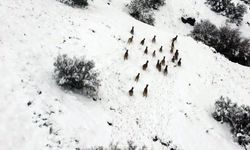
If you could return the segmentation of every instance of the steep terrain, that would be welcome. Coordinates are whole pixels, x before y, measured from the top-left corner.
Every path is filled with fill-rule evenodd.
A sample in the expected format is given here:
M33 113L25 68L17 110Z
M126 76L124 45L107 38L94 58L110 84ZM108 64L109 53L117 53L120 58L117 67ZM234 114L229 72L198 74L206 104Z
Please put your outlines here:
M169 149L159 142L155 142L151 139L157 135L163 142L173 141L172 146L177 146L181 150L235 150L244 149L234 143L228 127L217 122L211 117L214 102L222 95L227 96L241 104L250 104L250 68L231 62L219 54L215 53L213 49L195 41L187 35L192 27L181 23L179 19L183 14L191 15L200 19L207 18L218 25L225 23L225 18L217 15L204 5L203 1L193 0L169 0L156 14L156 26L154 27L144 24L130 17L123 5L130 1L112 1L109 6L106 1L96 0L86 9L73 8L60 3L54 0L17 0L13 1L4 0L0 1L0 86L0 150L38 150L55 149L72 150L78 148L84 149L98 145L107 146L111 143L119 142L123 147L129 139L140 145L145 145L150 148L159 149ZM53 65L56 55L64 53L73 56L83 56L96 62L96 66L99 71L102 82L100 93L101 100L93 101L83 96L59 89L53 78ZM172 57L170 52L171 39L177 34L179 35L176 45L180 52L180 56L183 60L180 68L170 61ZM161 59L165 55L169 66L169 74L165 76L157 71L155 67L157 59ZM131 36L129 32L132 26L135 26L135 34L133 44L127 45L127 39ZM146 84L149 84L148 98L142 97L142 92ZM122 57L126 49L129 49L129 59L125 62ZM249 26L243 25L242 30L245 36L249 35ZM146 71L142 71L141 66L149 59L149 66ZM128 91L133 85L135 89L133 98L128 96ZM142 74L138 83L134 82L134 78L138 72ZM149 48L149 55L143 54L146 44ZM139 42L146 37L145 46L141 46ZM158 36L155 43L150 43L154 35ZM153 50L157 50L156 57L152 57ZM157 51L163 45L163 53ZM248 13L245 20L250 18ZM112 123L110 127L107 122Z

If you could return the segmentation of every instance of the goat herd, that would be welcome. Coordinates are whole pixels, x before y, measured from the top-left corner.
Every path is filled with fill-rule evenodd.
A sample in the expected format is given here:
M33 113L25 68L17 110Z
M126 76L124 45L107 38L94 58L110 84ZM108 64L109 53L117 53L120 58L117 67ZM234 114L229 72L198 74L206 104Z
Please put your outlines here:
M181 58L177 58L179 57L179 52L177 49L174 54L174 45L177 40L178 36L178 35L172 39L171 47L170 52L173 56L171 60L173 63L177 61L177 65L180 66L181 66ZM159 58L156 64L156 68L160 73L162 69L161 69L163 65L165 67L163 71L163 74L166 75L168 74L168 65L167 65L165 66L165 57L165 55L161 61L160 62ZM134 26L130 31L130 33L133 35L128 39L127 43L130 44L133 42L134 34ZM148 84L147 84L143 91L143 97L147 97L148 93ZM142 70L146 71L145 70L147 69L149 61L147 60L145 64L142 65ZM128 60L129 53L127 49L124 55L124 60ZM128 92L130 96L133 96L133 92L134 88L133 86ZM135 78L135 81L138 82L140 77L140 73L138 73ZM148 55L148 47L147 45L144 51L144 54ZM155 34L151 41L153 43L157 42L156 41L156 36ZM140 43L142 45L144 45L145 41L145 39L144 37ZM156 55L156 51L154 50L152 54L152 57L155 57ZM163 50L163 46L162 46L159 48L159 52L162 52Z

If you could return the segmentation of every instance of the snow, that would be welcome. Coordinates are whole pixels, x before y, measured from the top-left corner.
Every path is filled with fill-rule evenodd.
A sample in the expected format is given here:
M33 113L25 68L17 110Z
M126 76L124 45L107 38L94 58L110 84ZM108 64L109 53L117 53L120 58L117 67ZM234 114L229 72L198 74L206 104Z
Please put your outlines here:
M111 1L111 5L107 5L108 1L94 0L87 9L72 8L53 0L17 0L13 1L4 0L0 1L0 71L0 150L7 150L61 149L68 150L79 148L86 148L99 145L108 146L110 142L119 142L123 147L129 139L140 145L145 145L150 148L159 149L167 149L158 142L153 142L152 138L156 135L164 141L172 140L173 144L184 150L218 150L222 149L231 150L238 150L243 148L234 143L228 127L217 122L211 117L214 103L222 94L241 104L249 104L250 90L250 68L229 61L221 55L213 52L214 50L187 36L192 27L181 23L180 17L185 14L201 19L207 18L217 25L221 25L225 22L225 18L215 14L204 5L204 0L167 0L165 6L155 13L156 17L156 27L144 24L130 17L123 6L130 1ZM102 82L100 89L101 100L95 101L79 95L60 89L53 78L53 64L57 55L66 53L70 56L84 57L95 60ZM169 52L172 37L179 35L176 45L180 52L180 56L183 60L181 67L177 67L170 61L172 56ZM169 74L165 76L154 68L158 59L162 59L165 55L169 69ZM131 36L129 33L131 26L135 26L135 33L134 42L128 46L127 39ZM149 83L149 94L147 98L141 96L145 85ZM249 26L243 25L241 29L245 36L249 36ZM123 57L125 49L129 49L129 59L124 62ZM142 71L141 66L149 59L149 66L146 71ZM128 96L128 91L133 85L135 89L133 98ZM142 73L139 82L135 84L134 79L138 72ZM146 44L149 48L149 55L143 54ZM139 42L146 37L145 46L141 46ZM158 51L154 59L151 55L154 49ZM156 44L152 44L151 39L156 35ZM158 52L159 47L163 45L163 53ZM112 122L114 126L109 126L106 122ZM245 20L250 18L248 13ZM31 101L30 107L26 104Z

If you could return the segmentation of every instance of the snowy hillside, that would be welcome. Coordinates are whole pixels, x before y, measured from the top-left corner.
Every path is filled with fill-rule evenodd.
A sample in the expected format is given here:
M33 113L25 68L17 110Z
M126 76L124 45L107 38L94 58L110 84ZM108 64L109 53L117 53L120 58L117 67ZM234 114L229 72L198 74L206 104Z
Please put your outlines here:
M55 150L60 149L64 150L85 149L95 146L107 146L112 142L125 146L128 140L132 140L139 146L145 145L150 149L168 149L159 142L155 142L151 139L156 136L165 142L170 141L181 150L239 150L244 149L234 142L228 127L217 122L211 117L215 101L221 96L230 97L233 101L243 104L250 104L250 68L231 62L224 57L202 43L195 41L187 35L191 30L191 26L182 24L179 18L185 14L195 17L199 20L204 18L209 19L218 26L225 22L225 18L214 13L204 5L204 0L167 0L165 5L156 13L156 27L150 26L134 19L128 15L124 6L130 1L112 0L108 6L107 1L99 0L91 1L87 9L72 8L55 0L0 0L0 7L0 93L0 150ZM88 59L94 60L99 71L101 80L100 94L101 100L95 101L74 93L65 91L58 87L53 78L54 62L58 54L67 54L71 56L84 56ZM177 35L179 35L176 45L182 59L182 67L177 67L171 61L172 55L170 51L171 39ZM165 55L170 72L165 76L157 71L155 67L157 59L161 60ZM132 26L136 27L133 44L127 44L127 40L131 36L129 32ZM241 28L245 36L250 36L250 27L244 24ZM147 83L149 91L147 99L142 96L142 92ZM149 59L149 68L144 72L141 66ZM127 61L122 60L126 49L129 49L129 57ZM134 89L134 96L130 97L127 92L133 85ZM141 75L138 83L134 82L134 78L140 71ZM149 55L142 54L146 45L149 49ZM145 46L139 45L140 41L146 37ZM245 17L245 21L250 20L250 12ZM156 34L156 44L150 41ZM156 49L156 57L152 57L152 52ZM163 53L157 50L163 45ZM112 126L107 125L112 122Z

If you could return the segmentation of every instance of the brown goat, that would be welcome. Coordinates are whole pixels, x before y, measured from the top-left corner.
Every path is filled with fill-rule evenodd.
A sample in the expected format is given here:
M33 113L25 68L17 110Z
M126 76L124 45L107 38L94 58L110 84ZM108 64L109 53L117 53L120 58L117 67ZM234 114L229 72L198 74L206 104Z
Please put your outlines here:
M179 66L181 66L181 58L180 58L177 64Z
M156 66L156 67L160 73L161 70L161 64L159 60L158 60Z
M154 49L154 53L153 51L152 55L154 58L156 55L156 51Z
M145 70L147 69L148 65L148 61L149 63L148 59L147 61L144 65L143 63L142 69Z
M148 95L148 84L147 84L143 91L143 97L147 97Z
M168 73L168 65L166 65L166 66L163 73L165 74L163 75L167 75Z
M179 53L177 49L174 55L174 59L177 60L178 60Z
M158 60L156 66L157 69L160 63L158 58Z
M137 83L140 77L140 73L139 72L135 78L135 80Z
M124 60L127 60L128 58L128 51L127 49L124 55Z
M132 28L130 32L133 36L134 34L134 26L132 26Z
M145 51L144 49L144 54L148 54L148 47L146 47Z
M178 36L179 35L175 35L177 36L172 39L172 43L173 43L177 40Z
M155 43L156 41L156 36L155 34L152 40L152 43Z
M172 41L170 53L173 53L174 51L174 43Z
M159 50L161 53L163 50L163 46L161 46Z
M175 61L175 56L173 56L171 60L174 64Z
M132 96L133 96L133 91L134 87L132 87L129 91L129 95Z
M133 42L133 36L132 36L128 39L127 43L129 44Z
M144 45L145 41L145 37L140 43L142 45Z
M163 65L164 67L165 63L165 55L161 61L161 65Z
M158 71L161 72L161 62L158 67Z

